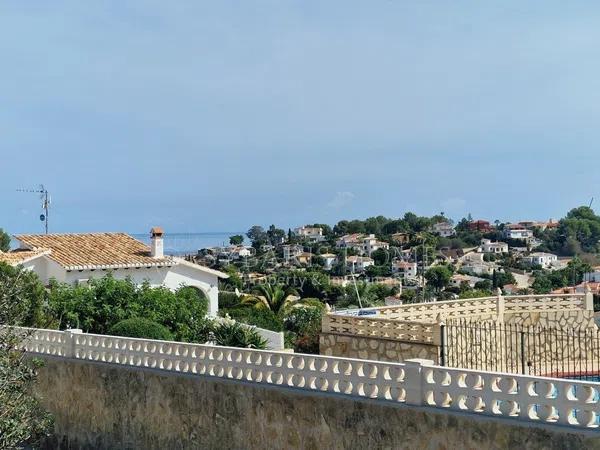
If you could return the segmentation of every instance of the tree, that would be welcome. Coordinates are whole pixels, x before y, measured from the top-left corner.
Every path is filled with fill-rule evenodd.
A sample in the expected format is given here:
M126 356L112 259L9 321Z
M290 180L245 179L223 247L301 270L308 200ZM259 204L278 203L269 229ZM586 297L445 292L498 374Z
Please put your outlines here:
M249 238L251 242L253 247L259 249L264 243L265 245L268 241L267 235L265 231L262 226L255 225L248 230L246 234L248 238Z
M20 350L22 341L27 338L27 332L17 329L5 327L0 332L0 402L2 409L0 416L0 448L34 447L49 431L51 418L42 408L32 393L37 374L37 370L40 366L39 361L25 357L24 351ZM0 323L8 325L37 325L30 320L36 315L31 313L38 300L33 301L29 298L29 294L44 288L34 274L21 268L16 268L0 263ZM38 286L32 286L36 282Z
M11 239L9 235L1 228L0 229L0 251L4 252L8 252L10 249L10 245Z
M389 265L391 264L391 260L389 250L383 249L384 248L379 248L372 253L371 256L373 258L376 265Z
M274 246L281 244L285 241L286 234L284 230L275 227L275 225L271 225L266 233L269 243Z
M289 287L285 288L280 285L273 285L269 283L265 283L257 286L254 291L254 295L248 295L243 297L241 302L242 304L252 306L260 309L264 308L270 310L274 313L279 316L283 315L285 310L286 310L298 300L294 296L295 292L296 291Z
M453 274L453 270L447 266L443 265L439 265L431 268L425 273L425 277L430 285L438 292L444 289L448 284Z
M243 244L244 238L242 235L231 235L229 239L230 245L235 245L235 246Z

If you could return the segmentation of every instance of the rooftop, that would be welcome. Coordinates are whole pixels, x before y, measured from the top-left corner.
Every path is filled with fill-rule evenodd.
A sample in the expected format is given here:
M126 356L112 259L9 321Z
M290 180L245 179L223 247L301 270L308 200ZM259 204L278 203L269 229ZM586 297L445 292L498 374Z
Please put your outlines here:
M18 235L14 237L21 243L23 248L39 252L44 249L49 249L48 257L68 270L78 270L94 268L107 268L162 266L175 264L171 257L154 258L150 256L150 248L143 243L124 233L86 233L83 234Z
M14 251L8 252L4 252L0 251L0 262L6 263L10 265L16 265L24 263L30 260L50 253L49 249L42 248L34 250L20 249Z

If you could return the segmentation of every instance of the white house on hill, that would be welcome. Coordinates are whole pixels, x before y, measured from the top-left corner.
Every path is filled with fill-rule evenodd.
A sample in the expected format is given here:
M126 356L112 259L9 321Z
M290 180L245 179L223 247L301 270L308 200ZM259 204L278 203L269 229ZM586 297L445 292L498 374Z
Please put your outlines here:
M92 278L101 278L110 272L116 279L124 279L128 277L135 283L140 284L146 280L153 286L164 286L174 291L183 285L196 287L205 294L209 302L209 315L216 316L218 309L218 278L228 278L228 274L186 261L180 258L164 255L163 250L163 232L161 228L156 227L151 230L151 247L124 233L53 234L45 235L19 235L15 237L19 244L19 248L9 253L0 253L0 261L6 262L12 265L22 265L26 268L34 271L46 285L51 279L72 284L85 283Z

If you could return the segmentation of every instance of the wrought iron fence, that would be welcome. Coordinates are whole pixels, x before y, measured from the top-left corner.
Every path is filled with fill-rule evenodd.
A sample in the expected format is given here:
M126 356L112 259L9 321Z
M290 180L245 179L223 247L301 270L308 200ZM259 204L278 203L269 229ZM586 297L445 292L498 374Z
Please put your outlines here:
M453 320L443 326L443 335L440 359L445 366L501 372L591 380L600 380L600 330L596 328L565 328L561 329L490 322L474 322L466 320Z

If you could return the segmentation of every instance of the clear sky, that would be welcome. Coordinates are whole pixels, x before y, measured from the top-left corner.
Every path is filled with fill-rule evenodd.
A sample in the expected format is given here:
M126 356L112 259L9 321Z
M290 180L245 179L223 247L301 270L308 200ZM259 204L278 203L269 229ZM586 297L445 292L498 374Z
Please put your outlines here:
M17 193L14 189L45 184L53 196L51 231L145 231L153 224L172 232L241 230L255 224L288 226L378 215L399 216L408 210L427 215L442 211L457 219L467 214L492 220L556 218L595 195L600 203L600 3L589 1L353 1L349 0L89 1L4 1L0 6L0 225L13 233L41 231L40 202L34 194Z

